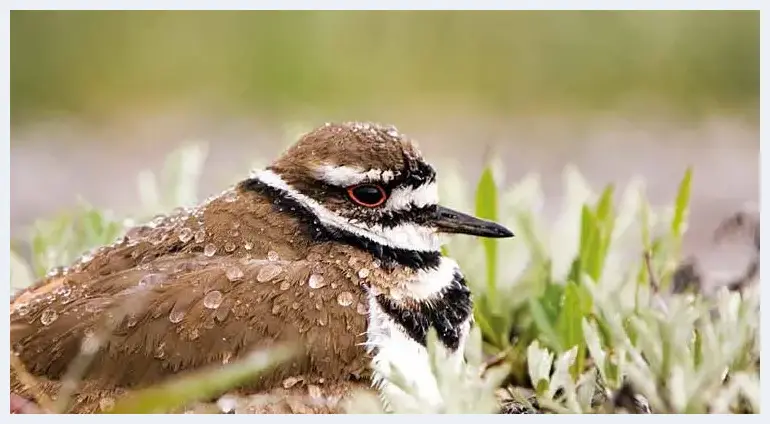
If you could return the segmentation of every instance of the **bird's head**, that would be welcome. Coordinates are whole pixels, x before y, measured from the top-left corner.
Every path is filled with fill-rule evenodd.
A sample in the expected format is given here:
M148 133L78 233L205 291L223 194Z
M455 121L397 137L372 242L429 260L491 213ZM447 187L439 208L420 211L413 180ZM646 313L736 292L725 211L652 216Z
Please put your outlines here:
M512 237L512 232L499 224L471 216L440 205L434 168L426 162L415 144L393 127L367 123L326 124L306 134L266 169L257 172L258 177L271 185L280 187L316 215L325 226L350 232L387 246L411 250L434 251L439 249L438 233L458 233L486 237Z

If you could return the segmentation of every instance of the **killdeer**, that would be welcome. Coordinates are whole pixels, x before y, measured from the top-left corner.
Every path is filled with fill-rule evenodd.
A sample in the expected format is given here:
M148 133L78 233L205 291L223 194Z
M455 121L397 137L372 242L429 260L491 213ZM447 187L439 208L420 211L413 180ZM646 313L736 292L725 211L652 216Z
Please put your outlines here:
M438 205L435 169L425 161L414 143L394 128L367 123L326 124L308 133L270 165L196 207L159 217L147 225L133 228L119 241L86 254L69 268L54 270L44 279L11 300L11 345L14 353L49 394L58 390L69 363L85 350L93 355L71 412L92 412L109 406L114 397L126 391L151 385L178 372L230 361L254 349L289 340L302 340L303 354L257 379L247 390L290 396L305 391L343 394L356 385L373 386L382 393L398 395L400 389L386 381L383 370L395 365L428 402L442 401L426 357L426 333L435 327L440 342L461 362L463 342L472 324L472 298L457 262L440 254L440 233L461 233L485 237L509 237L514 235L504 227ZM30 391L12 370L12 392L30 397ZM99 327L111 322L110 330L100 339Z

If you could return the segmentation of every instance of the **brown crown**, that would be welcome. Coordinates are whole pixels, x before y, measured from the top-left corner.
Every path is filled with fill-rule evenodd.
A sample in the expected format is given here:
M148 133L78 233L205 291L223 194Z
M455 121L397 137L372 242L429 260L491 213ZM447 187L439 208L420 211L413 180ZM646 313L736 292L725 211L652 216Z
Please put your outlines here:
M364 170L373 169L401 171L408 167L414 162L423 160L415 142L402 134L394 126L385 126L373 123L351 122L338 124L327 124L313 130L305 135L272 164L271 169L282 175L287 182L298 181L312 174L313 168L324 164L356 167Z

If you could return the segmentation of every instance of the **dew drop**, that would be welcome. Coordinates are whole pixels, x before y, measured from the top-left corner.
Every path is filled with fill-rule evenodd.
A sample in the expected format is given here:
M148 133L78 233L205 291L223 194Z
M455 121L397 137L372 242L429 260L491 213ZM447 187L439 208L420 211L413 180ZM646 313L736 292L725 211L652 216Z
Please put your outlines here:
M280 311L280 305L276 304L272 307L271 313L272 311L272 314L277 315Z
M214 244L210 243L204 247L204 252L203 252L205 256L210 257L214 256L217 250L217 248Z
M138 322L138 318L134 315L129 315L129 316L125 325L129 328L135 327Z
M289 289L291 285L289 281L283 281L280 286L279 286L282 291L288 290Z
M300 306L301 305L297 302L293 302L291 306L293 308L291 309L298 310Z
M28 314L30 312L30 308L28 303L21 303L16 306L15 305L14 312L20 316L24 316Z
M165 355L165 342L162 342L158 344L158 345L155 349L154 353L154 357L158 359L162 359Z
M225 269L225 274L228 280L232 281L236 281L241 279L245 276L244 275L243 271L238 267L234 265L229 267Z
M367 313L367 309L366 305L362 303L358 303L357 307L356 308L356 312L361 315L366 315Z
M203 228L202 228L195 232L194 237L196 243L202 243L205 239L205 232Z
M249 242L246 242L244 245L244 249L248 251L252 250L253 246L253 243Z
M193 233L191 229L186 227L181 229L178 236L179 240L183 243L187 243L189 241L193 238Z
M357 262L357 258L353 256L351 256L348 262L348 265L352 267L353 266L355 266Z
M163 274L152 273L154 274L149 274L145 276L139 281L138 285L141 287L158 285L165 281L166 276Z
M227 192L226 192L223 198L225 202L230 203L235 202L238 198L238 194L235 190L231 190Z
M265 282L270 280L274 278L280 274L282 270L280 266L271 264L269 264L261 268L257 276L257 280L260 282Z
M287 377L289 378L284 379L282 383L283 387L286 389L288 389L294 386L302 380L296 377Z
M367 268L363 268L359 270L358 273L359 278L365 279L366 278L369 276L370 272Z
M50 270L46 275L48 277L55 277L63 274L64 268L60 266L58 266L51 269Z
M234 237L238 237L240 234L241 233L237 230L232 230L229 232L230 236Z
M226 307L222 307L218 308L214 315L215 315L215 319L220 322L222 322L226 319L229 314L230 310L230 308Z
M231 241L225 242L224 249L227 253L231 253L235 251L236 249L236 245Z
M111 397L104 397L99 400L99 406L101 411L106 411L112 408L115 404L115 400Z
M71 286L65 282L64 282L54 290L54 294L65 297L67 297L71 294L72 290Z
M211 309L215 309L219 307L223 300L223 294L219 291L215 290L206 294L203 300L204 307Z
M372 267L375 268L380 268L381 264L381 262L379 260L375 259L372 263Z
M318 274L313 274L309 277L308 282L308 284L310 288L317 289L325 286L327 284L324 282L324 278L322 275Z
M279 260L280 258L278 253L274 251L269 251L267 254L267 259L270 261L274 262Z
M185 312L180 310L172 310L172 311L169 315L169 321L172 323L177 323L181 322L185 315Z
M46 309L41 315L40 320L43 325L49 325L55 321L58 317L58 316L57 312L51 309Z
M99 301L98 300L86 304L84 308L87 313L95 313L101 311L107 302Z
M343 306L349 306L354 302L354 298L352 293L345 291L344 291L337 296L337 300L340 305Z
M91 250L88 252L84 253L82 257L81 255L80 261L82 264L86 264L93 260L94 256Z

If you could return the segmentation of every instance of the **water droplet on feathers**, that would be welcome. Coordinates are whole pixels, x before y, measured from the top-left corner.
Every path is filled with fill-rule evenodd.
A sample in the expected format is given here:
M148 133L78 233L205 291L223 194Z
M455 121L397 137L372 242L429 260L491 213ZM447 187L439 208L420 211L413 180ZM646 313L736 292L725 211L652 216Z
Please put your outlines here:
M115 406L115 401L113 398L109 397L104 397L99 400L99 406L101 411L105 411L110 409Z
M172 310L172 311L169 315L169 321L172 323L178 323L182 321L185 315L185 311L179 310Z
M208 243L204 248L204 252L203 252L205 256L210 257L214 256L217 250L217 248L214 244Z
M21 304L17 304L14 308L14 312L20 316L24 316L28 314L30 310L29 304L27 303L19 303Z
M235 266L228 266L230 267L226 268L225 274L228 280L232 281L236 281L241 279L245 276L243 272L239 267Z
M262 267L259 271L256 279L260 282L266 282L278 276L282 271L281 267L277 265L269 264Z
M189 241L193 238L193 233L191 229L189 228L184 228L182 229L181 229L178 236L179 240L183 243L187 243Z
M317 289L325 286L327 284L324 282L324 278L322 275L318 274L313 274L309 277L308 282L308 284L310 288Z
M141 287L152 286L157 285L163 283L166 279L166 275L157 273L153 273L144 276L139 282L138 285Z
M58 313L52 309L46 309L41 315L40 320L43 325L49 325L55 321L58 317Z
M238 194L235 190L230 190L225 193L223 197L224 201L230 203L235 202L238 198Z
M354 297L352 293L346 291L341 293L337 296L337 302L342 306L350 306L354 301Z
M215 309L219 307L223 300L223 294L219 291L215 290L206 294L203 300L204 307L211 309Z
M289 377L285 379L284 379L282 383L283 387L286 389L288 389L294 386L301 381L301 379L296 377Z

